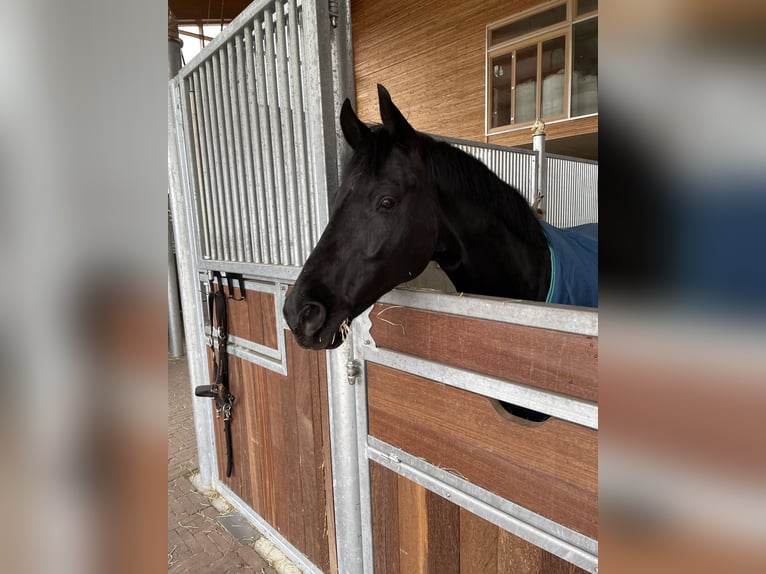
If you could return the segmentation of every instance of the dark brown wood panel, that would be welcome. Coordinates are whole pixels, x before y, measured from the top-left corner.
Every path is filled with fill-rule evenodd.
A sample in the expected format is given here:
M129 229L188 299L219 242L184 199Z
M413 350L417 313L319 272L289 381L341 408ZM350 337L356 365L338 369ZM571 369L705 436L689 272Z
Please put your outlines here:
M374 573L379 574L398 574L400 570L399 513L399 499L397 475L371 461L370 466L370 479L372 496L371 501L372 527L374 535Z
M583 570L525 541L376 463L370 462L373 520L373 557L376 574L443 574L447 573L478 574L584 574ZM401 514L404 507L407 514Z
M367 375L370 434L426 460L435 465L451 471L486 489L591 537L597 538L597 434L594 430L552 418L536 426L523 425L500 416L484 397L369 362Z
M235 298L227 298L228 324L230 334L274 349L278 349L277 338L277 330L275 299L273 294L249 289L245 291L246 296L244 300L238 298L241 296L237 281L235 283L234 294ZM227 285L223 290L228 295L230 294ZM220 288L216 285L216 289Z
M230 388L236 399L232 424L234 467L231 478L225 478L225 446L222 420L216 420L215 429L220 479L324 572L337 570L332 504L331 467L325 360L324 353L301 350L290 335L286 340L288 377L229 354ZM230 305L230 318L234 314Z
M454 366L592 401L598 400L598 338L428 311L404 307L377 304L370 315L372 322L371 334L377 346L410 354Z

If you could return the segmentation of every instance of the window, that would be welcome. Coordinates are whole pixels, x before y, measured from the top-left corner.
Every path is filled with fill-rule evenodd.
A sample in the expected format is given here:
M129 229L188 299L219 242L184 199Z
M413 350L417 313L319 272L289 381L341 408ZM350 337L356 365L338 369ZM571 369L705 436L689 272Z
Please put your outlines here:
M564 0L527 11L510 19L491 25L487 29L487 116L487 125L490 133L529 125L538 117L548 120L557 120L597 113L598 41L597 12L598 0Z

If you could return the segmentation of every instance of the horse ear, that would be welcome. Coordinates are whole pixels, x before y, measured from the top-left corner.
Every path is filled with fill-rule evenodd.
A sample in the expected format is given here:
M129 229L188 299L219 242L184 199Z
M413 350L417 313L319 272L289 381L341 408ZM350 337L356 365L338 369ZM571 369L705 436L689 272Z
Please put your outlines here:
M342 106L340 117L340 122L343 134L350 147L354 149L371 133L370 129L361 121L355 113L348 98L346 98Z
M378 84L377 87L379 98L379 105L382 122L385 129L396 139L400 141L406 141L415 137L416 133L413 127L407 121L400 111L394 104L388 91L383 85Z

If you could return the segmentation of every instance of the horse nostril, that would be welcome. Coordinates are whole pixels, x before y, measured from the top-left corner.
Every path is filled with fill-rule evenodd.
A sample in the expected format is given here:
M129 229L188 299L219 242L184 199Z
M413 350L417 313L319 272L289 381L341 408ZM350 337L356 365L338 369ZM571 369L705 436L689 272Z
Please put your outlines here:
M299 326L304 335L309 336L313 336L324 324L326 316L326 312L325 308L321 303L315 302L309 302L304 304L298 315Z

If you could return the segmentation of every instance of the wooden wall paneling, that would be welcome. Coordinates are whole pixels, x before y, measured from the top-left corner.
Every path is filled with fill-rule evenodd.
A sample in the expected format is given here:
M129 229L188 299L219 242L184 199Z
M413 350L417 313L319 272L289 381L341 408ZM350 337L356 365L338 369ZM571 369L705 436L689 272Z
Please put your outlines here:
M376 574L445 574L449 573L472 574L584 574L584 571L504 530L376 463L371 462L370 474L371 478L373 533L373 560Z
M426 491L417 485L417 484L398 476L397 495L399 532L400 572L422 573L427 571L428 561L428 538L426 502Z
M297 477L298 489L301 494L300 501L301 518L306 547L314 549L314 554L322 554L321 549L326 546L326 536L323 536L325 507L324 503L324 485L322 481L318 481L316 471L322 464L321 443L315 441L314 427L321 427L320 413L314 413L313 394L319 382L316 357L319 353L304 353L299 356L306 361L305 367L306 379L289 381L285 386L293 387L295 404L296 455L298 459Z
M372 322L371 334L377 346L414 355L431 360L534 386L591 401L598 400L598 338L447 314L410 308L376 304L370 315Z
M285 444L284 427L282 421L284 411L287 405L283 405L281 387L281 378L278 374L271 372L265 372L265 384L266 394L264 408L268 411L270 438L270 455L273 467L272 481L274 494L274 521L272 525L282 534L290 540L290 524L289 507L291 499L291 494L287 469L289 455Z
M314 424L314 438L317 450L321 455L321 463L316 468L317 492L324 492L324 498L323 503L325 511L324 520L324 531L328 550L329 572L338 572L338 562L335 531L334 496L332 474L332 458L330 440L328 386L326 368L326 354L322 352L315 354L317 365L316 371L318 379L316 385L312 386L313 391L312 395L315 417L318 412L320 416L320 424Z
M367 372L370 434L440 467L453 471L482 487L591 537L597 538L597 435L595 430L552 418L537 426L528 426L503 418L484 397L369 362Z
M247 297L245 300L227 299L227 313L229 334L248 340L254 340L251 333L250 324L250 299L255 297L253 291L246 291ZM236 296L239 296L239 289L235 289ZM228 293L228 289L224 289L224 292Z
M275 312L275 302L274 297L271 293L249 290L247 292L247 305L249 312L247 315L248 325L248 340L276 349L277 345L276 331L277 327Z
M304 460L298 442L296 391L296 386L308 384L303 378L308 370L308 366L304 353L291 353L288 357L288 372L300 376L285 380L281 376L279 386L281 397L281 419L276 423L282 425L285 471L284 478L286 491L280 501L287 508L288 522L287 528L288 536L293 544L309 553L305 538L303 493L302 489L300 470L302 464L310 464L312 459Z
M460 563L460 571L475 574L494 574L499 571L497 559L498 553L498 534L500 529L491 523L466 510L461 508L459 517L460 523L459 541Z
M379 574L400 574L399 503L398 484L397 475L377 463L370 461L371 503L371 513L373 537L373 551L374 573Z
M446 499L429 491L426 491L427 556L428 572L443 574L460 574L460 508Z

